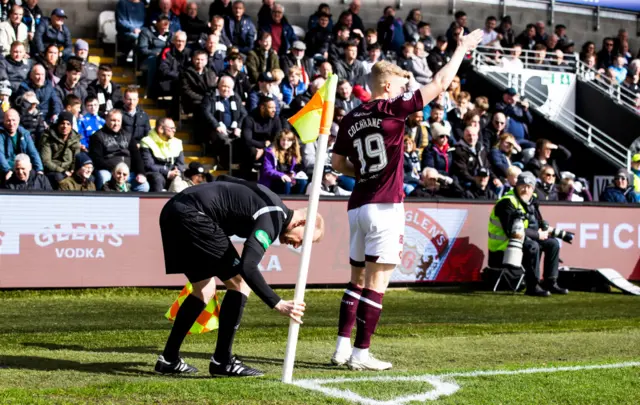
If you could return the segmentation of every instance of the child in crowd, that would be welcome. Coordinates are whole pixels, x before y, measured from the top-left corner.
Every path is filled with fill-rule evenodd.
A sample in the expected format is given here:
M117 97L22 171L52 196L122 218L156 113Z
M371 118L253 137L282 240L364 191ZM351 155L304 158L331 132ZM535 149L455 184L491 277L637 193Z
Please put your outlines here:
M301 166L301 160L300 147L296 136L291 130L282 130L276 137L273 144L265 150L264 159L259 182L268 187L278 194L304 194L308 179Z
M93 96L86 97L85 104L86 114L80 118L78 125L78 132L81 136L81 142L83 151L87 151L89 146L89 137L94 133L103 127L105 123L105 119L98 115L99 113L99 103L97 98Z
M283 81L281 85L282 99L285 105L289 105L296 96L305 92L307 87L302 80L302 71L298 66L293 66L289 69L288 76L288 81Z
M271 71L271 72L275 80L272 84L271 88L271 92L274 99L278 100L281 107L283 106L283 95L280 89L281 84L284 78L284 71L280 69L275 69Z

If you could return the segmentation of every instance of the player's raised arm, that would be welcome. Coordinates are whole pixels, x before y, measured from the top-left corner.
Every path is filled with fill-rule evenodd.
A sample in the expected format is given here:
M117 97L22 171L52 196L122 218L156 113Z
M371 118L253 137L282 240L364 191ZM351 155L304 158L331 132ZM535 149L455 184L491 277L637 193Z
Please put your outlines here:
M451 59L433 78L432 82L420 88L423 102L425 106L437 97L441 93L447 90L450 84L456 75L465 56L468 52L474 49L480 42L483 36L483 32L480 28L459 39L457 47Z

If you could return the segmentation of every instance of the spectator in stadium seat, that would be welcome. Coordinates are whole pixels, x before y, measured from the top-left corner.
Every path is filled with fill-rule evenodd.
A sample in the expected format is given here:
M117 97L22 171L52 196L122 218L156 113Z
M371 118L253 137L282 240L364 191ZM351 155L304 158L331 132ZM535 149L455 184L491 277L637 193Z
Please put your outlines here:
M248 76L243 70L244 66L244 61L242 55L236 51L227 56L228 65L221 75L232 77L235 82L234 88L237 95L238 94L243 102L247 101L251 87Z
M521 148L517 143L512 135L508 133L504 133L499 136L498 142L489 150L489 161L491 165L491 168L495 175L502 179L506 179L508 170L512 165L512 155L521 152Z
M558 201L558 192L555 183L556 179L556 175L553 167L545 164L539 172L540 174L535 191L537 196L539 200L544 201Z
M89 147L89 137L102 128L106 120L99 115L99 104L98 99L94 96L88 96L85 100L84 104L86 113L79 119L78 126L78 132L81 138L82 151L87 152Z
M429 68L434 76L451 58L451 54L447 50L448 46L448 42L446 36L437 36L436 46L429 54L427 58L427 63Z
M60 78L64 75L66 66L59 57L59 52L58 47L54 44L50 44L46 46L44 54L34 56L34 63L42 64L45 67L47 79L51 81L54 87L60 82Z
M266 24L270 23L272 20L272 14L271 16L272 8L275 4L275 0L262 0L262 5L258 13L257 26L259 27Z
M521 44L523 50L529 51L533 51L535 47L536 43L536 29L534 24L528 24L525 29L516 39L517 43Z
M376 43L368 46L368 58L362 62L365 74L369 75L374 64L381 60L382 54L382 50L380 44ZM425 61L426 63L426 58Z
M271 72L265 72L260 74L257 81L257 85L255 85L249 95L247 109L249 112L253 111L258 108L259 104L260 97L268 97L273 98L276 102L276 116L280 116L280 107L275 96L274 97L272 89L275 85L276 81L274 77Z
M536 33L535 41L538 43L546 44L549 35L546 31L546 25L544 21L539 21L535 23Z
M401 19L395 17L395 8L391 6L387 6L383 11L383 15L377 23L377 33L378 39L385 53L391 51L396 53L400 51L400 48L405 41L403 29L403 24Z
M329 196L347 196L351 195L351 191L346 190L342 188L338 185L338 179L341 175L340 173L332 169L330 165L324 167L323 173L322 182L320 186L320 195ZM306 195L309 195L311 191L311 187L307 187Z
M101 64L98 71L98 78L89 84L87 90L88 96L96 97L100 106L99 113L101 117L105 118L107 113L120 104L123 98L121 88L119 84L112 81L113 72L111 66L107 64Z
M292 102L293 98L305 92L307 88L305 84L302 80L302 71L298 66L294 66L289 69L287 80L283 81L280 87L283 95L283 103L287 106Z
M422 85L424 85L430 82L432 75L428 67L425 59L420 59L415 54L415 46L411 43L404 43L401 49L401 55L398 59L397 64L403 69L412 73L415 80Z
M622 87L636 94L640 94L640 86L639 82L640 78L640 69L633 70L628 68L627 74L625 80L621 83L621 87Z
M23 191L27 190L34 191L53 191L53 190L46 176L45 176L39 171L34 171L28 154L21 153L16 155L14 165L9 173L14 174L10 177L6 177L4 180L3 188L16 191Z
M176 177L180 177L186 168L184 160L184 154L181 140L175 137L176 129L174 121L170 118L161 118L156 123L155 129L150 131L148 135L141 140L140 145L140 151L150 188L150 192L161 192L167 190Z
M529 110L529 104L527 100L520 101L520 97L514 88L509 88L504 91L502 101L497 103L495 108L497 112L502 112L507 118L507 122L505 130L513 135L522 149L532 148L536 145L528 140L529 136L529 127L533 122L533 118Z
M404 146L404 160L403 167L404 171L403 188L405 195L409 195L420 183L421 164L419 155L416 150L415 143L411 137L405 135L403 140Z
M30 60L25 58L26 54L24 44L17 41L11 44L11 50L9 55L2 59L0 59L0 75L6 72L6 76L10 82L12 91L16 92L21 83L27 79L31 68Z
M21 125L25 130L31 134L32 139L39 139L46 127L44 118L39 108L39 102L34 92L30 91L23 94L15 100L16 109L19 113L20 117Z
M453 160L451 173L456 176L458 180L463 187L468 188L471 184L475 182L474 175L481 168L485 168L490 169L490 164L488 158L488 151L478 141L478 128L467 127L464 132L464 136L462 141L456 144L456 148L453 155ZM492 173L492 181L496 178Z
M495 30L501 35L500 45L504 48L512 48L516 41L515 31L513 29L513 25L511 17L507 15L501 18L500 26Z
M596 48L595 43L591 41L588 41L583 44L580 54L580 59L584 62L586 62L587 57L592 56L596 57Z
M436 103L432 103L428 106L429 116L427 120L427 125L430 129L434 123L439 123L443 125L447 130L450 137L452 137L452 129L451 125L446 119L446 114L444 113L444 109L441 104L440 104ZM456 141L452 138L451 138L450 143ZM423 111L423 115L426 109L427 111L426 107ZM442 94L439 98L441 100L442 98Z
M317 60L323 59L326 60L329 58L329 49L331 45L333 37L332 30L333 26L331 23L331 16L327 13L320 13L317 17L317 25L314 27L309 29L306 34L304 39L307 47L307 54L311 57Z
M318 26L320 17L321 15L325 15L330 16L331 14L330 6L326 3L320 3L316 11L308 18L307 25L307 33L309 32ZM334 28L333 27L333 22L330 18L330 29Z
M147 20L145 25L150 28L157 26L157 22L165 18L166 18L169 23L168 30L173 34L181 30L180 22L179 18L171 9L171 0L158 0L156 7L150 7L150 9L147 13Z
M432 36L431 27L429 23L422 21L418 25L418 29L419 37L418 41L424 45L424 50L429 54L433 48L434 49L436 45L436 40Z
M282 128L281 122L276 113L276 102L271 98L262 96L260 99L258 107L247 116L242 125L242 137L247 150L246 157L241 164L244 171L252 170L254 162L259 161L264 156L264 150L274 142L277 134L281 132Z
M516 72L524 69L524 64L521 59L522 51L522 45L518 43L515 43L509 55L501 58L501 63L502 67L510 70Z
M361 0L352 0L349 6L348 10L352 17L352 23L350 29L357 29L363 32L365 31L365 28L362 19L359 14L361 7Z
M279 64L285 75L285 77L288 77L290 68L295 66L301 69L301 77L302 81L305 85L309 84L314 74L314 65L313 60L305 56L306 46L304 42L300 41L295 41L292 45L290 53L280 58Z
M116 24L118 48L121 53L128 54L135 46L146 20L145 16L146 12L145 7L145 3L140 0L119 0L116 9Z
M552 56L550 65L553 71L565 72L569 72L573 70L573 69L569 64L565 58L565 55L563 51L558 49L559 50L555 50Z
M465 128L470 127L476 128L479 131L481 131L481 114L480 110L475 109L473 110L468 110L462 118L462 125L458 125L454 128L452 124L452 134L454 139L456 143L462 140ZM451 121L447 120L448 124ZM486 147L487 151L490 149ZM482 144L481 140L478 141Z
M77 96L83 103L88 94L87 91L80 83L82 75L82 64L78 59L74 58L69 60L66 65L66 73L62 77L56 86L55 90L59 99L63 100L70 94Z
M624 168L622 168L617 171L612 183L604 189L600 196L599 201L611 203L636 203L640 202L640 197L635 193L633 188L629 183L629 172Z
M482 131L485 128L490 124L492 116L489 112L490 106L488 98L484 96L479 96L475 98L473 105L475 106L475 110L480 114L480 127Z
M202 34L207 33L209 30L207 23L198 17L198 4L194 1L188 3L186 10L186 12L180 15L180 22L182 30L187 34L187 42L191 44L197 42Z
M556 34L552 34L548 36L547 40L544 44L546 47L548 52L553 52L558 49L562 49L562 45L560 43L559 38Z
M270 33L266 32L261 32L258 36L255 48L251 51L249 53L246 60L246 67L251 82L256 83L260 74L266 72L270 72L275 69L280 69L278 54L272 49L272 37Z
M206 51L198 50L194 52L192 59L192 65L183 72L181 76L181 87L180 98L183 109L187 114L199 112L202 101L206 94L211 90L215 88L217 81L217 75L207 65L207 56Z
M325 79L321 77L316 77L309 85L305 92L296 96L290 104L289 111L287 115L292 116L305 106L311 99L317 90L324 85Z
M296 136L292 131L286 130L282 130L276 137L273 144L265 149L263 163L259 183L269 188L273 191L279 194L304 194L306 189L307 179L301 178L296 178L298 173L303 170L299 144Z
M271 10L271 22L259 26L260 31L271 33L273 42L272 45L275 52L281 56L285 55L289 50L292 45L297 39L292 27L289 23L284 15L284 8L281 4L275 3Z
M95 183L92 179L93 167L93 163L88 154L82 152L77 154L75 158L74 170L72 175L59 182L59 191L96 191Z
M408 15L403 25L404 34L405 40L411 43L418 42L420 38L419 29L419 25L422 20L422 16L421 12L419 8L415 8L410 10Z
M99 189L112 178L112 172L118 163L123 162L134 169L134 172L130 173L129 180L132 184L133 191L145 192L149 191L149 184L144 174L144 167L137 144L131 134L122 130L122 112L116 109L109 112L106 121L106 125L90 137L90 142L89 152L97 172L96 179L96 187Z
M497 18L494 16L488 16L485 21L485 25L483 31L483 37L480 43L481 46L492 46L497 43L498 43L499 39L499 35L495 30L497 26Z
M621 84L626 78L627 74L627 70L625 66L626 60L623 55L619 54L614 57L614 65L609 68L617 84Z
M550 58L547 57L547 47L543 44L535 44L535 52L534 57L530 58L529 63L527 67L531 69L542 70L550 70Z
M0 49L5 57L9 55L12 43L16 41L23 43L27 51L29 50L29 39L28 28L22 21L24 13L22 6L14 5L11 9L9 16L9 20L0 23Z
M181 72L185 71L189 66L191 62L191 49L187 48L187 34L183 31L177 31L172 39L172 45L164 50L161 54L157 77L158 87L157 96L164 96L171 95L177 93L180 85L179 81Z
M559 47L563 47L566 43L570 42L570 40L566 34L567 34L567 28L565 25L561 24L556 24L554 33L557 38ZM549 35L550 38L553 35ZM554 50L556 49L558 48L554 48Z
M409 197L430 198L451 198L455 199L464 197L464 190L451 177L443 175L431 167L428 167L423 169L421 177L422 181L421 186L415 188L409 196Z
M483 200L496 200L497 196L489 187L490 175L490 171L486 168L480 168L475 171L474 177L474 181L464 193L464 198L470 199Z
M456 97L456 107L447 112L447 120L451 125L454 137L457 142L461 137L467 125L463 120L464 120L466 114L470 111L471 96L468 92L460 91ZM479 127L479 113L477 121Z
M584 179L578 178L571 172L561 172L561 181L557 188L558 190L558 201L581 202L586 201L588 202L593 200L589 190L588 182Z
M603 46L601 50L596 54L597 60L597 69L607 69L613 65L615 58L616 54L614 52L614 39L608 37L603 40Z
M203 49L207 56L207 66L217 75L215 76L220 76L224 69L225 56L225 52L218 48L220 38L219 35L214 33L215 34L209 34L206 38Z
M56 123L44 132L40 141L39 149L41 160L50 183L54 189L58 189L58 184L64 179L73 175L75 157L81 150L80 136L77 132L73 130L73 115L69 112L64 111L60 114Z
M228 15L229 17L233 16L232 1L230 0L215 0L210 4L208 15L210 20L215 16L227 17Z
M176 15L179 17L187 12L187 0L171 0L171 11Z
M40 23L43 14L38 4L38 0L25 0L22 2L23 12L23 23L28 27L28 32L29 40L32 40L34 36L37 27Z
M256 35L256 29L250 17L245 14L245 3L241 0L235 0L232 7L233 15L225 17L225 25L226 35L234 45L239 49L240 53L247 55L252 48Z
M72 114L72 127L74 131L78 132L79 126L78 128L78 123L80 118L80 114L82 110L82 100L78 97L72 94L70 94L65 97L63 104L63 112L68 112Z
M75 51L74 55L68 61L75 60L80 61L82 68L82 73L80 81L80 85L85 88L94 80L97 78L98 70L98 66L88 61L89 50L89 46L87 42L81 39L78 39L74 46Z
M155 81L158 63L158 59L164 49L168 47L172 38L172 34L169 30L169 19L163 15L154 20L154 26L143 28L138 40L137 51L140 66L145 66L147 73L147 91L153 94L153 86Z
M17 111L13 109L9 109L5 114L4 119L3 126L0 130L0 169L5 179L9 179L13 173L12 170L16 156L21 153L28 154L30 167L32 161L35 171L43 173L43 165L39 154L31 136L25 129L20 126L20 117Z
M201 48L205 49L207 40L210 35L215 34L219 40L216 41L215 50L217 51L221 51L223 58L226 57L227 51L232 49L233 45L230 40L227 36L224 29L225 21L223 17L216 15L211 20L209 24L209 31L201 35L200 39L198 42Z
M329 47L328 54L328 60L334 65L340 60L344 59L347 44L349 44L350 32L349 28L346 25L340 24L334 28L334 34L332 34L332 41Z
M338 82L337 91L337 95L335 103L335 108L342 108L348 113L353 109L361 105L361 101L353 96L352 92L353 88L349 81L345 79L343 79Z
M317 77L321 77L325 79L326 80L328 79L329 75L333 73L333 69L331 64L330 63L325 61L325 62L320 63L317 69Z
M456 27L461 27L463 31L463 35L467 35L471 32L467 26L468 20L467 14L461 10L454 14L454 21L450 25L446 33L446 36L449 42L454 42L455 37L454 35L454 31Z
M559 178L560 173L558 163L564 163L571 158L571 153L568 149L561 145L557 145L544 138L536 140L535 147L535 153L533 158L529 160L525 166L525 170L533 173L535 177L540 177L540 172L545 165L551 166L554 170L555 174L555 178Z
M101 190L107 192L128 192L135 191L132 189L132 185L129 181L130 177L130 171L128 165L124 162L119 162L114 168L111 174L111 179L102 186Z
M422 111L420 110L408 116L406 122L404 135L410 137L414 142L416 148L421 149L425 148L429 143L429 135L428 130L424 122L424 116Z
M148 135L151 130L150 124L150 120L148 115L139 104L139 95L137 89L133 88L127 88L124 94L124 98L122 108L122 129L123 131L131 134L135 142L139 144L144 137Z
M463 27L459 26L455 23L451 27L452 38L447 37L448 41L447 52L452 55L455 51L458 45L458 41L462 39L463 33Z
M456 149L449 144L450 131L439 123L434 123L431 127L431 131L432 141L423 150L421 158L421 168L429 167L433 168L442 175L449 176L453 161L453 153Z
M46 79L46 75L45 68L39 64L35 64L32 68L27 81L22 82L15 94L16 99L28 91L33 91L39 102L39 109L47 122L54 122L58 115L62 110L62 103L55 91L52 82Z
M48 45L53 44L60 48L64 48L63 53L63 58L66 58L72 54L72 41L70 32L65 23L67 17L63 9L57 8L52 11L50 20L43 20L39 25L36 30L34 37L35 50L30 50L34 55L35 53L43 54Z
M192 186L207 182L207 177L211 177L211 175L205 171L203 165L196 161L192 161L181 177L176 177L169 187L168 192L173 193L179 193L185 189Z

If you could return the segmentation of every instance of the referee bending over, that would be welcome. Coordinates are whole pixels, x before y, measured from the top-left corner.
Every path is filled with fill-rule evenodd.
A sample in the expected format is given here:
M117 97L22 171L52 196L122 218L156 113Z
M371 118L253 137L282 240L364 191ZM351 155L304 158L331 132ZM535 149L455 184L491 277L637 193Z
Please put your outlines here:
M216 291L215 277L219 278L227 288L220 310L217 345L209 366L210 374L224 376L261 376L263 372L245 365L231 353L235 333L240 323L248 295L252 290L270 307L300 323L306 305L302 302L284 301L269 287L257 267L270 244L277 238L283 243L298 247L302 244L307 209L292 210L285 206L280 198L264 186L227 176L220 176L217 181L188 188L175 196L164 206L160 216L160 224L167 274L184 273L193 286L193 292L185 299L178 312L163 353L159 357L154 370L162 374L194 373L199 371L179 357L179 349L187 333ZM229 238L232 234L246 239L241 258ZM313 242L320 241L324 232L324 221L318 214Z

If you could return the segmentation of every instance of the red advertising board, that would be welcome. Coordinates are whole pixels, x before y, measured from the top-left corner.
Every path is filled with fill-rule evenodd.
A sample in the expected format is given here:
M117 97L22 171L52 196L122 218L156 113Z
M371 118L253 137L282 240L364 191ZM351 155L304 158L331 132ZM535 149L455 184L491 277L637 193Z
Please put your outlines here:
M166 200L162 198L12 195L2 194L0 198L0 288L92 287L113 286L182 286L186 280L180 275L165 275L158 221L159 213ZM393 276L392 282L466 282L479 280L481 270L486 263L487 225L491 204L471 203L405 202L405 250L402 259ZM640 209L628 207L564 206L542 206L543 216L554 225L577 233L573 244L563 244L560 254L565 266L589 268L613 268L628 279L640 280ZM344 284L349 278L349 235L345 201L321 201L319 211L324 216L327 228L324 240L313 247L309 279L309 284ZM295 283L301 251L276 243L268 251L260 265L261 270L268 283L276 285L291 285ZM304 206L306 202L297 200L287 202L293 208ZM238 249L242 249L242 239L232 238Z

